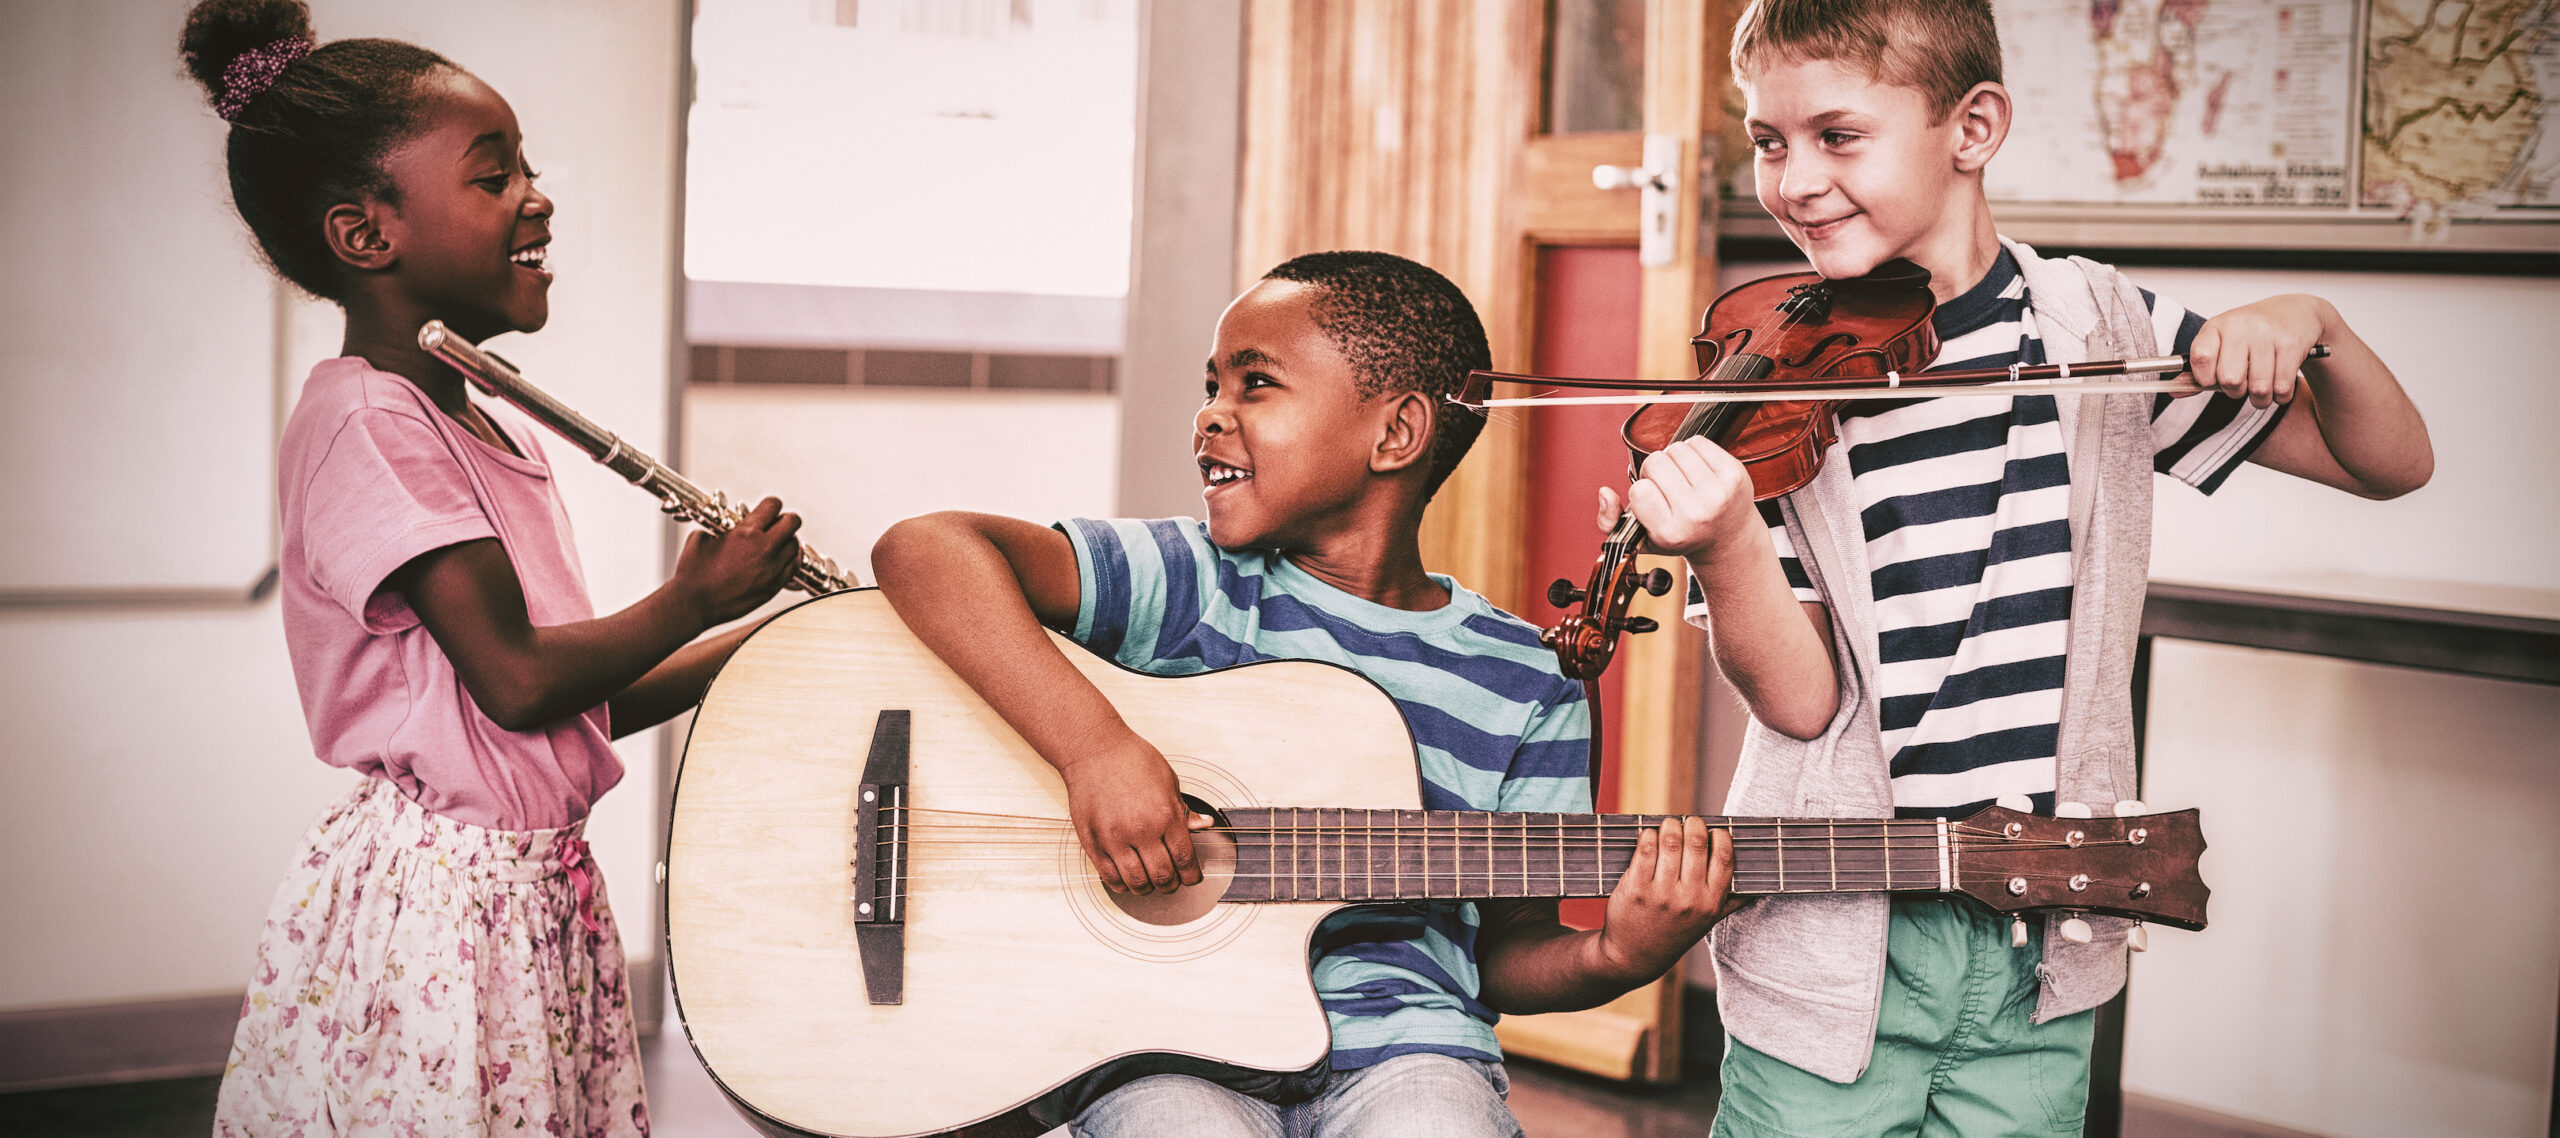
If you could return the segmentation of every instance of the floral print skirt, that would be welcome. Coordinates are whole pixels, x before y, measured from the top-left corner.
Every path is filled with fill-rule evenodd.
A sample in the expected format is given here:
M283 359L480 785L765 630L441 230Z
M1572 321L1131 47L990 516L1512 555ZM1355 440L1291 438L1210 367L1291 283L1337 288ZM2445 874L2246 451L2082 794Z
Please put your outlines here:
M429 813L383 780L369 778L309 831L271 907L220 1094L214 1132L221 1138L315 1138L338 1134L445 1136L643 1136L648 1124L621 941L578 826L530 832L487 829Z

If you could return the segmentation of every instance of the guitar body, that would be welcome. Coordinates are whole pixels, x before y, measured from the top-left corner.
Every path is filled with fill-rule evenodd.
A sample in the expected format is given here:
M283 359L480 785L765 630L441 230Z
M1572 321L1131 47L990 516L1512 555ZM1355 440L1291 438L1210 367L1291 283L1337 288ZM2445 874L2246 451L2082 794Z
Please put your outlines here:
M1198 915L1131 912L1098 885L1066 826L988 832L985 842L935 838L936 823L966 823L981 815L1063 820L1068 802L1056 772L909 631L875 589L815 598L764 624L723 667L694 721L674 790L664 890L669 956L682 1021L700 1058L731 1097L767 1130L876 1138L932 1133L998 1115L1118 1056L1169 1052L1270 1071L1307 1070L1326 1059L1330 1036L1307 970L1310 933L1341 901L1194 905ZM1420 783L1411 736L1393 700L1359 674L1319 662L1270 662L1175 679L1133 673L1056 638L1132 727L1166 753L1188 793L1214 806L1419 807ZM917 829L908 850L902 1003L874 1004L867 996L852 899L861 775L881 711L908 710L914 756L906 805Z
M1165 1054L1269 1072L1303 1072L1327 1060L1331 1038L1309 975L1310 936L1320 921L1349 902L1607 895L1660 815L1423 810L1416 747L1397 704L1362 675L1325 663L1276 660L1173 679L1133 673L1055 637L1064 654L1169 761L1187 794L1219 824L1194 834L1205 881L1164 896L1111 895L1100 886L1069 826L1065 788L1053 769L912 634L876 590L813 599L764 624L726 663L697 714L674 792L663 890L678 1011L705 1066L749 1119L770 1133L890 1138L935 1134L997 1116L1119 1057ZM2208 890L2195 870L2204 845L2194 810L2095 818L2087 808L2045 817L1993 805L1959 819L1711 818L1734 836L1733 893L1961 893L2002 914L2060 909L2203 929ZM2092 927L2074 915L2056 926L2063 938L2089 941Z

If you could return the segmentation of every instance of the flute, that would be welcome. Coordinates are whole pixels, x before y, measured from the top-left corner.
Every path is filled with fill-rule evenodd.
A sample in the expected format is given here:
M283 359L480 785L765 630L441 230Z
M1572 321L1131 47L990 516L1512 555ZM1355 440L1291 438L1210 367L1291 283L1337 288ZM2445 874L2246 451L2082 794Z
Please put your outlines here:
M646 453L630 445L530 383L510 363L455 334L440 320L430 320L419 329L418 345L456 369L480 389L515 406L585 452L592 459L659 499L661 511L715 534L727 533L744 513L719 493L707 492ZM815 597L859 586L857 578L803 542L789 586Z

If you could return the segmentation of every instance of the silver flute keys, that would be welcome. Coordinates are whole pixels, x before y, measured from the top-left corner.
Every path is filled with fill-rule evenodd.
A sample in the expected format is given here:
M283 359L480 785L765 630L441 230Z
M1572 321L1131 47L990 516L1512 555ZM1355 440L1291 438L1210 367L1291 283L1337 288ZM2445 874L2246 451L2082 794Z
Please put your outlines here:
M584 451L592 459L659 499L663 512L717 535L733 528L744 512L720 494L708 492L526 381L510 363L452 332L442 321L430 320L419 329L418 345L456 369L480 389L511 404ZM856 577L803 542L790 582L791 587L815 597L859 586Z

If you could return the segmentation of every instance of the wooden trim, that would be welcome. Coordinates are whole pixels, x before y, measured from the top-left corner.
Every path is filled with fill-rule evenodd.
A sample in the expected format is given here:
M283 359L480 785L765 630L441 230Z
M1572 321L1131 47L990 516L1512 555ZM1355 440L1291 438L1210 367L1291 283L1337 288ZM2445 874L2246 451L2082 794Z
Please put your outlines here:
M2140 1095L2126 1095L2125 1100L2123 1138L2323 1138L2322 1135L2220 1113L2182 1103Z
M243 589L146 586L112 586L83 589L79 588L0 590L0 610L87 608L152 609L229 608L261 604L273 593L280 579L280 566L271 564Z
M1242 157L1238 202L1236 282L1241 290L1290 255L1329 249L1377 249L1413 258L1444 273L1470 297L1484 321L1497 368L1526 360L1520 319L1526 279L1514 180L1535 116L1538 91L1516 79L1536 72L1543 5L1533 0L1413 0L1396 3L1303 4L1290 0L1252 0L1247 10ZM1509 609L1520 604L1523 440L1516 427L1497 418L1436 498L1421 527L1424 560Z
M2560 620L2162 582L2150 584L2141 629L2147 635L2296 652L2529 683L2560 684Z
M1533 340L1535 249L1544 244L1633 244L1638 226L1635 191L1598 191L1589 180L1592 165L1638 163L1640 134L1538 135L1547 5L1540 0L1412 0L1393 4L1249 0L1236 270L1240 289L1286 257L1318 249L1373 248L1413 257L1447 274L1479 307L1498 368L1525 370ZM1679 622L1675 598L1644 603L1667 631L1631 639L1619 666L1629 670L1621 809L1662 813L1693 810L1703 638ZM1523 607L1527 436L1522 417L1496 417L1424 517L1423 557L1509 610ZM1722 37L1710 33L1729 18L1720 0L1654 0L1648 15L1646 130L1679 135L1693 169L1721 121ZM1522 1039L1569 1041L1557 1055L1530 1041L1525 1053L1606 1074L1660 1081L1676 1077L1680 1046L1677 972L1575 1027L1564 1017L1539 1017ZM1691 367L1687 340L1716 280L1708 174L1690 174L1677 247L1694 253L1646 275L1643 374L1686 377ZM1623 1014L1645 1022L1644 1046L1624 1046Z
M1626 1080L1635 1078L1655 1054L1666 1050L1656 1046L1655 1018L1650 985L1604 1006L1577 1013L1507 1016L1496 1025L1496 1035L1506 1055L1524 1056L1608 1078Z
M225 1067L242 1005L242 995L234 993L174 999L0 1012L0 1094L76 1086L193 1077L220 1073Z
M1567 135L1542 135L1528 139L1523 147L1519 192L1522 230L1533 244L1633 244L1640 234L1637 189L1601 190L1593 184L1591 171L1597 165L1636 166L1642 164L1642 132L1593 132Z

